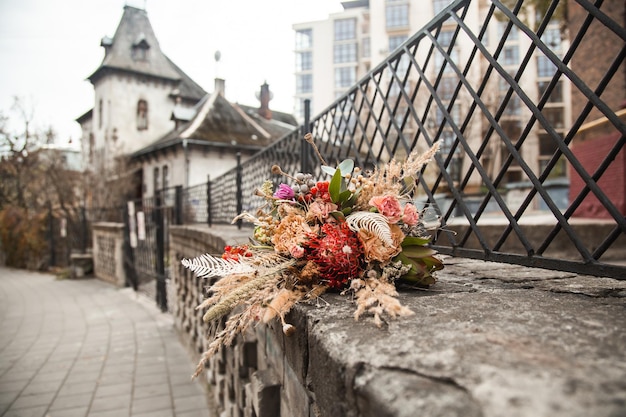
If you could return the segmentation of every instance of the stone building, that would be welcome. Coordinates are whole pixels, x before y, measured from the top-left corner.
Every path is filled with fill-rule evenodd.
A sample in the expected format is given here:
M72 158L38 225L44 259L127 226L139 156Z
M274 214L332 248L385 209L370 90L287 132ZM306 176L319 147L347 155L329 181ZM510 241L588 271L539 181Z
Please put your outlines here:
M133 185L121 192L132 198L152 196L155 190L179 185L188 186L206 182L208 174L214 177L234 167L237 153L245 158L297 126L292 115L269 110L270 91L267 84L263 84L259 97L261 104L260 109L229 103L224 96L224 80L217 80L214 94L209 94L166 56L161 49L145 10L127 5L113 37L102 37L101 45L104 49L104 57L101 64L88 78L94 88L94 107L76 119L81 127L84 164L96 177L121 179Z
M193 109L177 107L172 111L171 118L176 124L174 129L147 146L131 154L132 162L142 167L144 182L143 193L145 197L152 196L156 190L177 186L189 187L206 183L208 177L214 178L221 175L235 166L239 155L242 161L298 127L293 115L269 110L269 104L271 93L267 84L263 84L258 95L262 105L257 108L229 102L225 97L225 80L216 78L214 92L205 96Z
M94 107L77 119L82 129L82 143L87 165L93 166L107 166L115 157L134 152L149 144L172 129L173 125L170 119L171 113L175 106L191 108L207 93L179 68L162 52L145 10L125 5L122 18L113 37L103 37L100 44L104 49L104 57L101 64L87 79L94 85Z

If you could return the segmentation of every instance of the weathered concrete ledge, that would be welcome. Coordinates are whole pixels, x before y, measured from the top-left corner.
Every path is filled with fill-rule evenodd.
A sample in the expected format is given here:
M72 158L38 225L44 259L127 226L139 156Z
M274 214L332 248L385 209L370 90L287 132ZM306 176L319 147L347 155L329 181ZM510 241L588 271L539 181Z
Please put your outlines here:
M415 312L414 316L392 321L379 330L368 318L355 322L353 318L354 306L346 295L327 294L319 305L298 305L286 318L299 329L291 338L284 336L278 325L260 326L213 359L207 374L222 415L367 417L406 416L626 416L626 281L463 259L445 258L445 269L438 274L439 282L429 290L402 289L400 300ZM202 298L203 284L179 269L174 278L182 302L176 314L177 325L196 352L206 347L206 329L190 306ZM172 233L172 248L179 256L186 250L199 250L200 241L179 230ZM231 244L243 242L216 229L205 229L204 233L216 233Z
M439 281L430 291L404 291L400 299L416 313L413 317L390 322L387 328L378 329L366 320L356 323L352 319L353 306L342 296L325 297L331 305L327 308L299 307L294 314L306 319L308 334L308 381L323 415L370 416L609 416L626 415L626 282L608 279L471 260L446 258L446 269L439 273Z

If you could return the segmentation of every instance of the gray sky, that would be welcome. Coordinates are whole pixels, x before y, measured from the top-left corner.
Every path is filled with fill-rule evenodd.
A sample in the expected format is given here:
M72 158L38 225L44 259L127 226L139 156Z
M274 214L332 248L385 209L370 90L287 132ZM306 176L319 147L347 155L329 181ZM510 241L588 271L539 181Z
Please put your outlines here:
M59 143L66 143L70 136L76 143L81 131L74 119L93 107L93 87L86 79L101 63L103 51L99 44L103 36L113 36L126 4L146 8L161 48L172 60L207 91L212 92L215 75L226 79L226 97L232 101L256 106L255 93L266 80L274 94L270 107L276 110L292 112L295 91L292 24L323 19L342 9L339 0L138 0L0 0L0 110L6 113L10 109L14 95L22 97L33 106L36 126L43 128L50 125L57 131ZM217 69L214 59L215 50L221 51L221 59Z

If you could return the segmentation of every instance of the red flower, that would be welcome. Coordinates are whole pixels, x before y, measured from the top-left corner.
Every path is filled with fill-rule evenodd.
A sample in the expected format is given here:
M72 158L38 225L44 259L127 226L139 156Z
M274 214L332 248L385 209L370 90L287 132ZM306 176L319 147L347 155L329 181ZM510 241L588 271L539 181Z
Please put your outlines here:
M240 257L251 257L254 255L249 251L248 246L249 245L232 246L228 245L224 247L224 252L222 255L222 259L228 260L239 261Z
M357 237L349 228L345 222L339 223L327 223L322 226L320 236L313 236L309 242L309 246L312 252L309 258L318 265L320 278L328 283L330 287L338 289L344 287L350 279L358 277L362 269L362 247Z

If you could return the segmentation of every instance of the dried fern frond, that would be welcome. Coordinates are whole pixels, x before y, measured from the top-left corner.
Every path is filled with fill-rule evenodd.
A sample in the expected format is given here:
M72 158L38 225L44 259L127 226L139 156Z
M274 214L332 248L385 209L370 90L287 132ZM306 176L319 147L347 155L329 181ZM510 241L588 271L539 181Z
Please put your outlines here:
M192 259L182 259L181 261L182 265L189 269L201 278L206 278L236 274L247 274L256 271L253 267L246 263L228 259L224 259L207 254L202 255Z
M357 211L346 217L346 222L351 230L358 233L359 230L364 229L372 233L388 246L392 246L394 243L392 233L386 217L379 213L361 211Z
M244 212L233 218L233 219L230 224L234 224L238 222L237 221L241 220L255 225L258 225L262 223L258 218L247 212Z
M275 267L267 268L264 273L254 278L238 287L233 291L224 296L204 314L203 319L206 323L219 318L231 312L234 307L244 302L249 301L252 295L267 285L274 285L276 278L280 276L283 271L293 265L296 261L288 260Z

